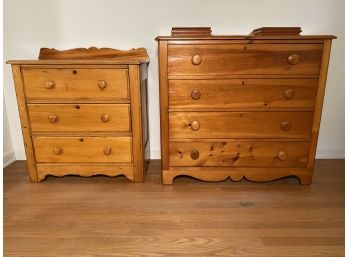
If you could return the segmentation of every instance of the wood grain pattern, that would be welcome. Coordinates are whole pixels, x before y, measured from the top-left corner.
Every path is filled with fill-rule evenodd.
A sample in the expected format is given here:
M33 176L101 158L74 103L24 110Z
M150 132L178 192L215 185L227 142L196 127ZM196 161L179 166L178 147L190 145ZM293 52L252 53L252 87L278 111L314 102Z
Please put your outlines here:
M160 36L156 38L159 44L159 53L164 52L159 62L162 80L160 80L161 96L161 116L165 117L169 116L169 128L166 121L161 123L162 156L166 161L170 157L170 163L162 163L163 184L171 184L174 176L187 175L207 181L217 181L229 178L236 180L245 178L257 181L265 181L293 175L299 177L301 184L310 184L312 180L313 170L326 78L331 41L336 37L328 35L304 36L298 34L302 31L299 27L263 27L246 36L197 36L198 32L188 27L187 32L193 31L192 36L183 29L178 32L184 34L167 37ZM248 143L238 143L242 139L247 139L258 145L252 154L248 152ZM282 167L293 167L287 170ZM166 151L169 144L170 152Z
M31 182L37 182L38 180L36 168L35 163L34 151L33 146L31 135L31 125L28 116L27 111L27 107L24 100L25 96L22 78L21 75L21 69L19 65L12 65L12 70L15 88L20 119L25 151L27 158L27 162L28 168L29 178Z
M168 88L168 65L167 60L168 56L167 41L159 41L158 43L159 73L159 80L160 86L159 84L160 106L160 117L161 139L161 161L162 169L168 169L169 167L169 120L168 109L169 103Z
M326 84L330 55L331 45L331 40L326 40L324 44L324 50L322 60L318 89L315 108L314 112L314 116L311 141L309 153L309 157L308 168L313 170L318 138L322 111L324 99Z
M113 49L104 49L90 48L88 49L73 49L66 51L59 51L52 49L42 49L39 60L22 60L6 61L12 65L17 95L17 99L20 110L29 169L30 178L32 182L42 181L48 175L63 176L71 174L85 177L102 174L109 176L125 175L129 180L140 182L144 180L144 175L149 154L148 135L144 146L141 140L143 133L148 133L148 122L141 123L143 114L148 114L146 109L144 113L140 112L147 104L147 96L140 87L147 87L147 67L149 60L145 49L135 49L131 51L121 51ZM35 148L32 144L32 137L35 137ZM127 167L119 164L127 163Z
M41 69L29 68L23 68L22 72L25 88L26 97L30 100L48 100L52 101L63 100L97 100L102 101L120 99L124 100L129 99L128 78L128 69L84 69L74 67L76 68L58 68ZM46 88L44 84L51 81L52 85L52 88Z
M345 173L344 160L317 160L315 164L313 182L311 186L299 186L296 178L290 178L264 183L254 183L244 180L236 183L229 180L213 183L204 183L186 176L177 177L173 186L164 186L160 184L160 161L155 160L150 163L145 183L133 185L122 176L114 178L99 176L88 178L69 176L58 178L49 175L43 183L30 185L27 181L27 170L25 161L19 161L4 169L4 212L3 216L4 236L4 256L9 257L28 256L45 257L70 256L74 257L119 256L173 256L210 257L225 256L248 257L344 257L344 231L345 220L344 209Z
M213 111L209 112L169 112L169 121L170 125L169 132L170 138L309 138L311 132L311 128L313 117L313 112L216 112ZM288 122L291 124L288 130L282 128L282 122ZM198 123L200 127L196 130L191 124Z
M64 50L58 50L51 48L40 48L39 60L58 60L62 59L67 60L74 60L79 59L77 60L89 59L87 60L96 59L107 59L116 58L139 59L147 59L148 57L147 52L145 48L140 48L128 50L121 50L109 48L103 48L91 47L87 48L79 48Z
M226 141L204 142L199 141L187 142L170 142L170 166L209 166L222 167L226 166L255 167L306 167L307 161L309 143L292 141L293 142L247 140L224 140ZM197 159L193 160L191 156L192 151L196 151L200 154ZM286 153L286 158L283 160L279 158L280 151Z
M299 36L301 32L302 32L301 27L262 27L253 30L250 35L253 36L262 36L260 37L269 36L276 36L274 35L281 36Z
M176 36L180 37L187 36L195 37L196 36L200 37L205 36L211 36L211 32L212 32L210 27L189 27L191 28L185 27L173 27L171 31L171 35L175 37Z
M149 58L143 59L136 59L128 58L124 57L126 58L118 58L112 59L114 58L106 59L86 59L72 60L68 59L50 60L10 60L5 63L10 64L19 64L28 67L36 66L37 65L50 66L63 65L71 67L71 65L81 66L100 65L105 66L105 65L109 66L110 65L124 66L135 64L135 65L139 65L143 63L149 63Z
M317 90L318 80L314 79L219 79L221 80L214 79L212 80L169 80L169 103L170 107L181 108L238 108L238 107L245 108L253 107L262 108L272 108L276 107L285 108L314 108ZM199 91L199 98L195 100L192 94Z
M138 171L135 175L134 180L136 182L143 182L145 178L144 155L144 148L142 130L143 132L142 123L142 114L141 84L140 71L139 66L129 66L130 80L131 109L132 114L131 119L133 135L133 160L135 169Z
M46 162L51 163L74 162L72 163L81 162L93 162L97 163L101 162L118 163L132 163L132 138L122 137L83 137L85 136L77 137L40 137L42 136L33 138L36 159L38 163L44 163Z
M171 170L163 170L163 184L169 185L173 183L174 178L184 175L200 180L205 181L217 182L225 180L230 179L235 182L238 182L244 179L253 182L267 182L288 177L296 177L302 185L306 185L311 184L312 176L311 171L305 168L283 168L279 167L275 168L269 167L230 167L226 169L214 167L171 167Z
M130 126L130 106L126 104L58 104L28 104L28 112L30 117L32 129L33 132L46 132L53 131L57 132L62 131L69 132L84 131L88 132L95 131L124 132L131 131ZM55 115L57 118L56 122L50 122L49 117ZM102 117L107 114L109 118L107 122L103 122Z
M94 163L93 164L89 163L88 164L84 163L56 163L52 164L48 163L41 163L36 165L37 167L38 177L39 181L44 180L48 175L52 175L56 177L60 177L68 175L76 175L84 177L88 177L98 175L104 175L112 177L123 175L131 181L134 181L134 169L133 165L126 164Z
M178 75L182 76L189 75L213 75L238 74L242 75L249 74L270 74L274 75L283 74L304 74L319 75L323 44L231 44L217 45L168 45L168 75ZM293 65L288 62L288 58L293 54L298 54L302 60L298 64ZM202 57L202 62L198 65L192 65L192 58L195 54Z
M238 42L248 41L249 42L255 43L267 41L279 42L280 41L284 42L285 40L288 42L306 43L321 42L326 39L336 39L337 37L333 35L305 35L295 36L273 35L257 37L253 36L249 34L250 35L214 35L208 38L209 40L213 40L219 42L223 44L227 42L227 41ZM194 37L182 36L184 37L163 36L159 36L154 39L157 41L165 41L169 44L180 41L183 43L195 41L195 42L207 40L206 36ZM214 45L216 43L210 42Z

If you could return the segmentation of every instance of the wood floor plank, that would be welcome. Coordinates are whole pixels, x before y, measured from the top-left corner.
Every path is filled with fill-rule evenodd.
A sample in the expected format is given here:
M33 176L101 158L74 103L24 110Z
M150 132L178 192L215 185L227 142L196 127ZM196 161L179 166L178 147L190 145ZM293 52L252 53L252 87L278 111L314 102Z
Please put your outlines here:
M172 185L161 185L160 161L151 161L145 183L132 184L122 176L114 178L99 176L88 178L69 176L58 178L50 176L41 183L29 183L27 177L26 162L18 161L4 169L4 257L41 257L70 256L74 257L149 256L157 257L168 256L196 256L291 257L295 256L318 257L333 257L344 256L344 160L317 160L312 186L300 186L296 178L290 178L264 183L222 181L215 183L203 182L187 177L178 177Z

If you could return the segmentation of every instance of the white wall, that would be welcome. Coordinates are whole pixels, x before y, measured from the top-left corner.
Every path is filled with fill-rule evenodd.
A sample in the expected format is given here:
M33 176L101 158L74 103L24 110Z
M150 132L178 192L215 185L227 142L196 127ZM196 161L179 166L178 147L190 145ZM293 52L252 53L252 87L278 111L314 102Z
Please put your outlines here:
M331 158L344 156L344 1L340 0L247 0L178 0L174 1L166 0L130 0L124 1L103 0L4 0L4 60L11 59L37 59L40 47L51 47L61 49L92 46L125 49L136 47L146 47L151 60L149 72L149 94L151 154L152 158L160 158L158 79L157 45L153 38L159 35L170 35L171 26L211 26L214 34L247 34L257 27L266 26L301 26L304 34L333 34L339 37L333 43L330 68L318 147L318 157L326 157ZM4 93L13 145L17 159L25 158L20 126L11 73L9 65L4 65ZM5 145L9 138L5 136Z
M3 166L5 167L7 166L16 160L13 147L9 125L7 114L6 106L4 104L3 107L3 138L4 136L3 145Z

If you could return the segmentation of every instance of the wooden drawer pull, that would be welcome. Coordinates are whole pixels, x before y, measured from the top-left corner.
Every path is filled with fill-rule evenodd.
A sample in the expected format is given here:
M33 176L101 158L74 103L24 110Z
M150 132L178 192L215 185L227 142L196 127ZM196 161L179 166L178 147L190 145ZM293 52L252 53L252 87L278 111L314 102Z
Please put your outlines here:
M106 82L107 81L101 80L99 81L98 82L98 87L101 89L105 89L107 85Z
M44 84L44 85L46 89L50 89L54 88L54 84L55 85L54 81L48 80L49 81L45 81Z
M282 161L285 161L287 158L287 153L283 151L279 151L278 154L278 159Z
M288 59L288 63L292 65L294 65L298 64L300 60L300 56L297 54L293 54L289 56Z
M195 150L192 150L191 153L191 159L196 160L199 158L199 151Z
M112 153L112 149L109 147L105 147L103 151L104 154L106 155L110 155Z
M193 65L197 65L201 64L202 60L202 59L200 55L195 55L191 58L193 59L191 60Z
M287 99L293 99L294 97L294 90L292 89L286 89L284 92L284 97Z
M101 120L103 123L107 123L110 119L110 116L106 114L105 114L101 116Z
M196 131L200 129L200 123L197 121L193 121L191 124L191 129L194 131Z
M281 121L281 126L282 130L287 131L291 128L291 123L288 121L283 121L282 123Z
M56 155L59 155L63 153L63 152L62 148L58 147L54 147L53 149L53 153Z
M49 115L48 118L49 122L54 123L58 122L59 119L57 115Z
M200 99L201 95L201 92L200 91L195 89L196 90L192 90L191 94L191 98L194 100L196 100Z

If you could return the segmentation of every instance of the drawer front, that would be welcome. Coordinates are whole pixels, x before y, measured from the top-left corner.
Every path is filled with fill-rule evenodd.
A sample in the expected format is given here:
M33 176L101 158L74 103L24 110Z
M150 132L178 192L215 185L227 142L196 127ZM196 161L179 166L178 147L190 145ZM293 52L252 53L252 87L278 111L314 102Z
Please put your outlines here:
M130 137L34 137L33 140L36 158L37 162L60 162L88 162L128 163L132 162L131 145L132 141Z
M32 132L78 132L130 132L130 106L127 104L28 104L28 109Z
M313 112L170 112L169 117L169 134L170 138L310 138L313 116Z
M220 45L168 45L168 74L177 76L194 75L220 75L225 74L248 75L273 75L298 74L319 76L323 44L222 44Z
M260 107L299 107L314 108L318 81L317 79L226 79L224 80L169 80L169 103L170 107L187 108L211 108Z
M303 142L266 141L248 140L240 140L228 141L220 142L170 142L170 166L224 166L259 167L306 167L308 154L309 142Z
M127 69L74 69L70 68L64 69L34 69L24 68L22 71L25 88L26 97L30 100L85 100L104 100L129 99L128 80L128 74Z

